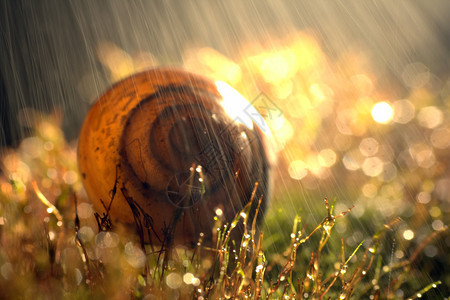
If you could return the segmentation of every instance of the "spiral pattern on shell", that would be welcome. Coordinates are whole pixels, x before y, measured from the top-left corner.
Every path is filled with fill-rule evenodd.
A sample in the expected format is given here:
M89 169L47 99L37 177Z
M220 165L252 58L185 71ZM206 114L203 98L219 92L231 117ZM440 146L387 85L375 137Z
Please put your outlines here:
M185 245L196 243L201 232L210 238L216 212L218 208L229 223L250 199L255 183L259 183L251 215L253 214L259 197L263 195L260 217L269 198L271 160L265 135L254 122L250 128L228 115L222 104L224 100L215 83L205 78L181 70L167 69L153 69L130 77L116 84L101 97L90 110L85 120L80 134L78 150L78 161L83 183L94 208L100 213L107 211L111 219L126 223L141 222L149 234L145 241L158 244L168 240Z

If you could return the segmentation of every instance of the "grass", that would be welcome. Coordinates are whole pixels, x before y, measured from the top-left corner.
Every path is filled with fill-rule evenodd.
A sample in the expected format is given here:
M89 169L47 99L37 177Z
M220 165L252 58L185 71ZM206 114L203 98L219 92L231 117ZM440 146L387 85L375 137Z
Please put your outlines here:
M101 215L93 212L84 194L76 172L76 164L73 146L66 143L57 123L44 118L37 124L35 135L27 139L20 149L3 151L0 181L0 289L4 299L58 299L62 298L75 299L105 298L112 299L348 299L412 299L425 297L434 298L441 297L446 291L440 281L430 280L420 269L423 249L449 232L447 227L437 230L401 259L393 259L391 239L395 239L395 231L405 221L395 218L372 235L365 237L349 248L344 241L352 232L342 233L336 231L335 226L351 217L353 208L335 213L335 201L330 204L327 199L319 206L322 221L312 225L305 222L307 212L300 212L293 218L283 212L278 200L267 213L262 231L254 223L248 224L249 203L229 224L216 215L214 232L217 240L214 248L203 244L201 235L195 249L173 246L161 249L142 243L142 237L147 229L145 224L137 222L135 229L112 223L107 213ZM238 244L230 236L237 226L244 226L245 231ZM132 208L134 200L128 199Z

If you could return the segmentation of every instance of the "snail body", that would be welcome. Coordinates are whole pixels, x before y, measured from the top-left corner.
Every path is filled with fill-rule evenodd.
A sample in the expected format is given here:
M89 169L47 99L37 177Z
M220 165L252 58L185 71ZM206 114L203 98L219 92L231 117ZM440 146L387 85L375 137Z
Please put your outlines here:
M96 211L107 213L114 220L125 223L141 222L151 236L145 238L146 242L158 244L168 240L178 244L191 245L196 243L200 233L204 233L206 240L210 237L214 222L213 218L219 212L227 222L231 222L235 216L249 201L256 182L258 182L254 204L258 202L259 197L263 196L259 217L263 212L269 197L271 157L268 148L266 135L256 123L247 124L230 116L224 108L224 95L219 92L218 85L203 77L180 70L168 69L154 69L129 77L116 84L97 100L88 113L80 133L78 149L78 162L83 184ZM256 209L253 204L252 211Z

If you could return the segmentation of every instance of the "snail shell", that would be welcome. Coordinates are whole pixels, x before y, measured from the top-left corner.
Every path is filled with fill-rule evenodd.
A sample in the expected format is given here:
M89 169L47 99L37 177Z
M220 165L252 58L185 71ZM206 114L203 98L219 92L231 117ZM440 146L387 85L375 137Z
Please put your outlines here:
M78 161L84 187L95 209L102 214L106 209L111 219L124 223L140 222L149 236L145 238L146 242L157 244L169 241L179 244L190 245L197 242L200 233L204 233L206 240L211 237L215 214L220 211L227 222L231 222L235 216L249 201L256 182L259 183L250 215L253 216L259 197L264 196L258 216L261 216L269 196L270 168L272 159L268 149L266 135L253 120L250 124L231 117L224 108L225 97L220 93L216 84L205 78L181 70L167 69L153 69L130 77L116 84L101 97L90 110L84 122L79 138ZM235 100L228 97L228 104Z

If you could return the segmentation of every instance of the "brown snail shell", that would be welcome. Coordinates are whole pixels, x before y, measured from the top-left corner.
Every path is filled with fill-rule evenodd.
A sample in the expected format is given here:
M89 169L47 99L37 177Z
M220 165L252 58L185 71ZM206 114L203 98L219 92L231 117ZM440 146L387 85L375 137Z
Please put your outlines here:
M140 222L149 236L145 238L146 242L158 244L168 240L174 243L188 245L197 242L200 233L204 233L207 240L211 235L216 211L220 209L226 221L230 222L250 199L255 183L259 183L252 209L254 213L259 197L264 195L259 215L263 212L269 197L269 189L271 160L265 135L254 121L250 124L232 118L224 109L224 98L215 83L203 77L180 70L160 68L134 75L116 84L101 97L90 110L84 122L79 138L78 161L84 187L95 209L101 214L107 210L111 219L125 223Z

